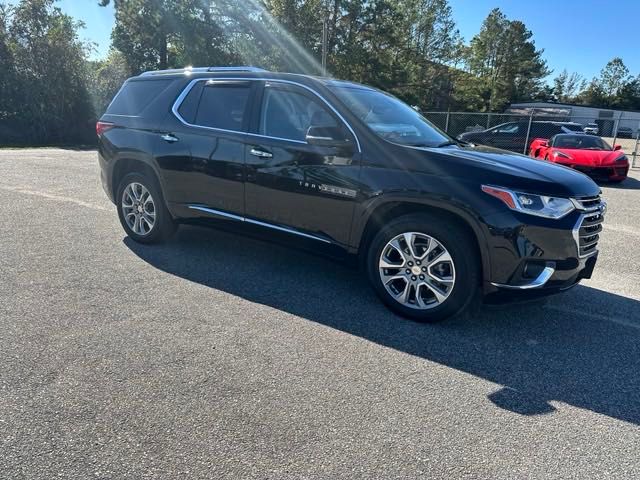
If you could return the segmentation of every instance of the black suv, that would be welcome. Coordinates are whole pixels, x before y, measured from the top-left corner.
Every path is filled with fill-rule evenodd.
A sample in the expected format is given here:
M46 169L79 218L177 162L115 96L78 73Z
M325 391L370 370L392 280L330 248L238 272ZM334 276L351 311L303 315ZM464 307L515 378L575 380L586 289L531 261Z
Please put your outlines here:
M166 240L180 223L236 225L244 232L269 231L305 246L327 247L359 258L376 292L392 310L421 321L444 319L461 311L480 295L548 294L564 290L591 276L596 261L598 240L605 207L595 182L571 169L490 148L460 145L401 101L376 89L344 81L293 74L274 73L249 67L226 67L147 72L126 82L97 125L102 183L128 236L137 242L150 243Z
M457 138L462 141L482 145L514 151L520 153L526 153L528 146L534 138L539 138L548 139L557 134L566 133L583 133L583 128L581 124L570 122L540 121L533 121L530 126L528 121L518 121L505 123L482 131L467 132L460 134Z

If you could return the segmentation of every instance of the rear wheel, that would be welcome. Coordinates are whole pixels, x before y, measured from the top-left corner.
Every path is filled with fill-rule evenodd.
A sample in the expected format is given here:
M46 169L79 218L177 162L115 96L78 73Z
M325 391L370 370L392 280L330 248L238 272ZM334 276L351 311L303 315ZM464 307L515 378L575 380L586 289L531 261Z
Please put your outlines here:
M468 238L468 232L457 224L434 215L420 214L400 217L382 228L376 235L371 243L367 256L367 269L369 278L376 292L387 306L399 314L423 322L439 321L462 312L479 294L480 269L475 246Z
M119 219L127 235L134 240L141 243L157 243L168 239L175 231L176 225L165 205L160 189L155 180L142 173L130 173L123 178L119 185L116 198Z

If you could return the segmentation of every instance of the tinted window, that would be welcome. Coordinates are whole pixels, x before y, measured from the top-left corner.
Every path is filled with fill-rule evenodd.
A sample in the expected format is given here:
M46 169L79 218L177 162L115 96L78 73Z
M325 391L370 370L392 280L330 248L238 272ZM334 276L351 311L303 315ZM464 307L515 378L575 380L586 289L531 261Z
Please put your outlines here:
M246 84L216 84L204 86L194 123L198 125L236 131L242 131L249 94L249 86Z
M557 135L552 146L559 148L577 149L600 150L612 150L611 146L609 145L599 137L587 135Z
M496 127L495 131L498 133L505 133L509 134L518 133L519 129L519 124L515 123L509 123Z
M117 96L116 96L107 110L107 114L137 116L173 81L165 79L162 80L128 81Z
M198 82L189 92L180 105L178 112L185 121L189 123L194 123L200 99L204 85L204 82Z
M562 127L556 124L540 124L538 127L538 132L536 136L544 138L549 138L557 134L562 133Z
M263 97L259 133L268 136L294 140L303 141L310 126L334 127L339 126L336 120L320 102L310 96L290 90L285 90L271 87L267 87Z
M540 137L545 137L545 134L554 133L545 131L545 129L543 125L533 123L531 127L530 136L531 138ZM546 135L547 139L550 135Z
M583 130L582 126L578 124L568 124L564 127L568 130L578 132L582 132Z
M338 96L340 100L374 132L381 137L398 144L418 146L435 146L450 142L451 138L439 130L419 113L408 105L393 96L376 90L363 88L338 86L330 86L331 90Z

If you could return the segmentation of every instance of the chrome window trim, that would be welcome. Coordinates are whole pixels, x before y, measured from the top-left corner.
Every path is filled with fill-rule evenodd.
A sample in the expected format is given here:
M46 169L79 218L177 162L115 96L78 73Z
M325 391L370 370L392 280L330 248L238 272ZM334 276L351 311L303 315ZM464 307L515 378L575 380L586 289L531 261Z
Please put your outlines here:
M288 84L297 86L307 90L324 102L330 109L342 122L348 129L355 139L358 153L362 152L359 140L354 130L342 115L321 95L310 87L300 83L288 80L251 77L247 78L229 77L219 78L209 77L203 77L192 80L183 90L177 98L171 109L174 116L183 124L190 127L199 128L228 133L240 134L253 137L273 139L308 145L308 143L304 141L245 132L198 125L189 123L180 115L178 111L182 103L195 84L202 81L213 83L223 83L227 81L261 81Z
M333 242L327 239L317 236L298 231L294 229L260 221L214 209L199 205L188 205L189 209L197 210L205 213L237 221L261 226L288 233L331 244Z

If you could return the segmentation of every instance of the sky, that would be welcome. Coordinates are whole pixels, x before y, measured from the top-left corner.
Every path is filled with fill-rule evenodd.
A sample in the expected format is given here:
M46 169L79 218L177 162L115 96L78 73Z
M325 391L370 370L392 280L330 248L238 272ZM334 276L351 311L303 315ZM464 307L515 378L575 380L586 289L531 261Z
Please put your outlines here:
M544 56L553 72L550 79L565 68L570 72L576 71L588 79L596 76L605 64L615 56L621 57L633 75L640 75L640 56L637 52L640 45L640 39L637 35L638 26L634 25L640 17L640 0L449 0L457 26L467 43L479 30L482 22L492 8L498 7L512 20L521 20L534 34L533 38L537 47L544 49ZM98 44L93 58L103 58L108 51L111 31L114 20L113 7L99 7L96 0L58 0L57 5L70 15L85 22L86 28L80 36Z

